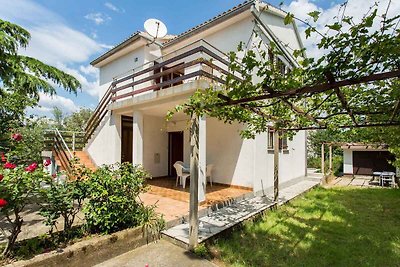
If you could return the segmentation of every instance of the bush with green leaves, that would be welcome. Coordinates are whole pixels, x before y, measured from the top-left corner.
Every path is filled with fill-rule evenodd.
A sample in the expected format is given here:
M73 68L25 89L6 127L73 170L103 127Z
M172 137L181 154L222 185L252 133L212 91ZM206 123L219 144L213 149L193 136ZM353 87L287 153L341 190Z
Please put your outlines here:
M88 194L88 186L89 178L92 172L92 171L87 168L77 165L77 160L73 158L70 162L72 167L70 175L74 177L73 179L60 182L50 177L46 177L45 181L47 186L40 190L41 204L40 214L45 218L44 223L48 226L50 226L49 234L52 235L54 229L59 230L57 227L58 219L62 217L63 219L63 235L68 238L70 234L77 215L82 209L84 201Z
M22 212L26 209L26 206L32 203L36 203L36 196L44 177L49 175L43 172L42 166L35 163L33 163L27 167L21 165L17 166L10 162L6 162L0 169L0 214L6 219L6 223L2 229L3 235L7 237L7 244L3 251L3 256L7 257L11 255L16 241L21 229L23 222Z
M87 229L93 233L111 233L125 228L148 224L154 218L155 214L152 206L148 207L144 206L139 198L139 194L147 191L148 187L145 182L150 176L141 166L128 163L117 164L108 166L103 166L96 171L90 178L88 200L83 210L85 215Z

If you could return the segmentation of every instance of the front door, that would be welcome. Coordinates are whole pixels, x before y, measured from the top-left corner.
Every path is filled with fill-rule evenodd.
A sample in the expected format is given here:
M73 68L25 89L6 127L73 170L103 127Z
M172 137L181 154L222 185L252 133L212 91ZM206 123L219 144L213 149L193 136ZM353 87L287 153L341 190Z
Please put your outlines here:
M169 137L169 143L168 147L169 153L169 159L168 172L169 176L176 176L176 172L174 167L173 166L176 161L183 161L183 142L184 138L183 137L183 133L182 131L180 132L170 132L168 133Z
M121 162L131 162L132 164L133 156L132 158L133 144L133 118L131 117L125 116L121 116Z

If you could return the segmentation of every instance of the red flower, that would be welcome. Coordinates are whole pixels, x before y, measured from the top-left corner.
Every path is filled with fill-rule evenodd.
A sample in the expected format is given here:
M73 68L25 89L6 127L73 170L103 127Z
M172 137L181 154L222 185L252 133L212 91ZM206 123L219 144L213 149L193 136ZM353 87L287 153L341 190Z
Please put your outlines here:
M46 159L43 165L46 167L50 165L51 164L51 160L50 159Z
M0 174L0 182L4 177L4 175L2 174Z
M25 169L27 172L31 172L35 171L38 166L37 163L32 163L32 164L25 168Z
M14 169L16 166L17 165L9 162L7 162L4 164L4 168L7 169Z
M2 152L1 159L3 163L7 161L5 156L4 152Z
M5 207L8 203L5 199L0 198L0 208Z
M55 178L58 176L56 174L52 174L52 177Z
M18 142L22 140L22 135L19 133L15 133L11 135L11 137L13 140Z

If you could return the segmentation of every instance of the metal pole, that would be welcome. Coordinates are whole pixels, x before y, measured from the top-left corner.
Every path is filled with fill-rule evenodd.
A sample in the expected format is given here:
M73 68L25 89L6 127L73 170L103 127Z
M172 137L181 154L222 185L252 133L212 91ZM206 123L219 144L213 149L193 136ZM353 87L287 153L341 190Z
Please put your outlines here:
M73 132L72 137L72 149L75 153L75 132Z
M332 174L333 170L333 164L332 159L333 161L332 154L332 145L330 145L329 148L329 174Z
M192 250L197 246L198 242L198 229L199 225L198 214L198 170L199 162L198 164L199 156L199 118L193 113L191 120L191 127L190 131L191 137L190 141L191 147L190 170L190 186L189 225L189 249Z
M274 201L278 201L279 193L279 136L278 131L274 131L273 137L274 135Z
M325 175L325 163L324 152L325 154L324 149L324 144L322 144L321 147L321 171L323 175L324 177Z

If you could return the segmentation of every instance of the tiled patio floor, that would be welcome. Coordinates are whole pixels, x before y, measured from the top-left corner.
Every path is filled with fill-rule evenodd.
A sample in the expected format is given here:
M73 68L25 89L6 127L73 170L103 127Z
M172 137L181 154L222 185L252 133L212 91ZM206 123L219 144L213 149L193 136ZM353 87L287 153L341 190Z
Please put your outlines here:
M372 177L368 176L357 176L353 177L349 176L344 176L342 177L338 177L334 180L333 180L328 184L324 186L327 187L341 187L345 186L366 187L381 187L378 182L376 177L375 181L370 182L370 181Z
M175 182L175 178L166 177L164 178L154 178L148 182L151 186L151 187L148 193L179 201L189 203L189 195L190 184L187 184L184 190L181 185L177 187ZM218 184L214 184L211 186L207 184L206 202L201 205L204 207L233 198L252 192L252 190L250 189L235 188L223 185Z

